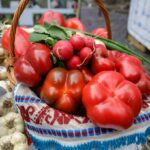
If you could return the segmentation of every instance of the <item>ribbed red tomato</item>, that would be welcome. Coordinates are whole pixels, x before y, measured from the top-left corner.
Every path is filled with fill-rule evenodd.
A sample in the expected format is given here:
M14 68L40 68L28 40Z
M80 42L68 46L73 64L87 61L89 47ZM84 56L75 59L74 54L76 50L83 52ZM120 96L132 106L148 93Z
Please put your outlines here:
M63 111L67 113L72 113L76 112L81 104L82 100L81 101L82 95L82 90L85 85L85 81L83 76L81 72L78 70L73 70L67 71L66 69L62 68L55 68L51 70L50 71L45 80L41 90L41 98L50 105L59 110Z
M41 78L41 76L46 74L52 67L52 63L50 53L50 49L46 46L42 44L36 43L37 44L32 44L30 48L25 55L18 59L15 64L14 68L16 80L30 87L34 87L35 86L40 82Z

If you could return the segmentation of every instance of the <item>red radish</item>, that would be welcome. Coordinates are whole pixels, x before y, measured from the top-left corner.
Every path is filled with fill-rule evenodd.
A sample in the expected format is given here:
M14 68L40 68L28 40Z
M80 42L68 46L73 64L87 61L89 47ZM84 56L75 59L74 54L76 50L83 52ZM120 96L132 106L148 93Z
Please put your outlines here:
M93 51L94 49L95 43L94 39L88 36L85 36L84 38L85 46L91 48Z
M79 53L79 57L80 57L84 64L85 65L88 63L92 56L93 51L89 48L88 47L84 47Z
M73 35L70 40L70 41L73 46L74 50L77 50L78 51L82 49L85 45L84 39L80 36L78 35Z
M72 44L68 41L64 40L61 40L59 41L54 45L53 50L54 55L60 60L66 60L70 59L73 55L73 48Z
M70 69L77 69L82 62L79 56L74 55L67 63L67 67Z

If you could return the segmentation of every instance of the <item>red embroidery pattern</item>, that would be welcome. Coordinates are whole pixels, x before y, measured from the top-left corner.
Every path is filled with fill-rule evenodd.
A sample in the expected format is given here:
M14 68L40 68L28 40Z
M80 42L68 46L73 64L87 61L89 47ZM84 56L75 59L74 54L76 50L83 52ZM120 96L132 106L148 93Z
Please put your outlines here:
M17 107L20 109L20 110L22 117L25 121L30 122L30 116L28 115L33 115L33 114L35 110L33 106L29 106L25 109L26 108L22 105Z
M68 124L72 121L77 124L83 124L90 123L90 120L88 118L84 117L80 117L72 115L67 114L54 109L50 107L45 104L40 105L37 107L36 107L30 103L30 105L22 104L19 106L17 107L21 110L20 111L23 118L26 122L33 122L35 124L47 125L51 125L51 126L55 124L63 125L67 125Z
M42 124L42 120L44 117L45 115L46 117L46 112L49 108L49 106L45 106L47 107L44 107L37 113L35 118L34 119L36 124Z
M150 106L150 97L146 95L143 95L143 103L142 107L146 109L147 108Z

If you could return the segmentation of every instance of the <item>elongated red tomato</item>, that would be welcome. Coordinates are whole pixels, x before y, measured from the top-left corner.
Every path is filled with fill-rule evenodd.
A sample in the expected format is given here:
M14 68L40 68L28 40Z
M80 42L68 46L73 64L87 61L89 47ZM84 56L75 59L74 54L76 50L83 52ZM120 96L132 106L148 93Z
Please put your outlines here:
M67 20L66 23L66 27L68 28L77 29L75 30L85 31L85 27L83 23L77 18L71 18Z
M106 29L104 28L97 28L95 29L91 32L91 33L97 36L104 38L108 38L108 33Z
M15 46L14 50L16 58L20 58L18 57L25 55L26 51L28 50L31 45L31 43L29 41L29 34L20 27L17 27L16 32L15 38L15 42L14 46ZM10 47L10 29L6 30L3 34L2 39L2 46L5 50L6 54L8 54Z

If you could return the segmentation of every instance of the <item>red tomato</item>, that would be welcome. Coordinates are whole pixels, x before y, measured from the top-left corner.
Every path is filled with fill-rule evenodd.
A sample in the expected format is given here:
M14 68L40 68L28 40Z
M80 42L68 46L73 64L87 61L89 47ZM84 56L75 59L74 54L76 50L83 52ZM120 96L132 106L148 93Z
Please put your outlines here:
M25 55L26 51L28 50L31 45L31 43L29 41L29 34L25 31L21 28L23 27L17 27L16 32L15 41L15 45L13 46L15 46L14 50L16 58L20 58L18 57ZM5 31L2 37L2 46L5 50L6 54L10 53L9 52L10 46L10 29L9 29Z
M82 31L85 31L85 27L83 23L77 18L71 18L67 20L66 23L66 27L69 28Z
M50 23L54 21L56 21L59 25L64 26L65 26L65 20L64 16L60 13L58 12L54 12L50 10L46 12L42 15L42 16L40 20L40 24L43 25L44 23L45 22Z
M32 45L25 55L18 59L15 64L14 68L16 80L30 87L34 87L35 86L40 82L41 78L41 76L47 73L52 67L52 63L50 53L50 51L48 47L42 44L36 43L37 44L32 44Z
M41 91L41 98L50 105L59 110L63 111L67 113L72 113L76 112L81 104L82 92L82 90L85 84L85 82L84 78L82 74L79 70L72 70L68 71L63 68L54 68L49 72L43 85Z
M94 76L92 80L84 87L83 92L82 100L84 105L86 109L87 115L94 123L100 127L107 128L112 128L120 130L128 128L131 126L134 120L134 117L138 115L141 109L142 105L142 97L140 92L136 85L131 82L127 81L120 73L113 71L103 71Z
M96 46L96 50L92 58L91 66L93 73L96 73L94 74L98 73L102 71L106 71L115 70L115 63L111 60L108 58L107 49L105 48L106 47L100 44L99 44L97 45Z
M81 69L81 71L85 79L86 83L87 83L92 80L93 76L94 76L90 71L88 68L84 67Z
M96 28L98 29L94 29L91 33L100 37L104 38L108 38L108 33L106 29L104 28Z
M150 77L147 73L142 65L141 61L135 57L133 56L122 54L124 55L122 55L117 59L116 64L116 70L122 74L126 79L136 84L139 88L141 92L141 93L150 95Z

